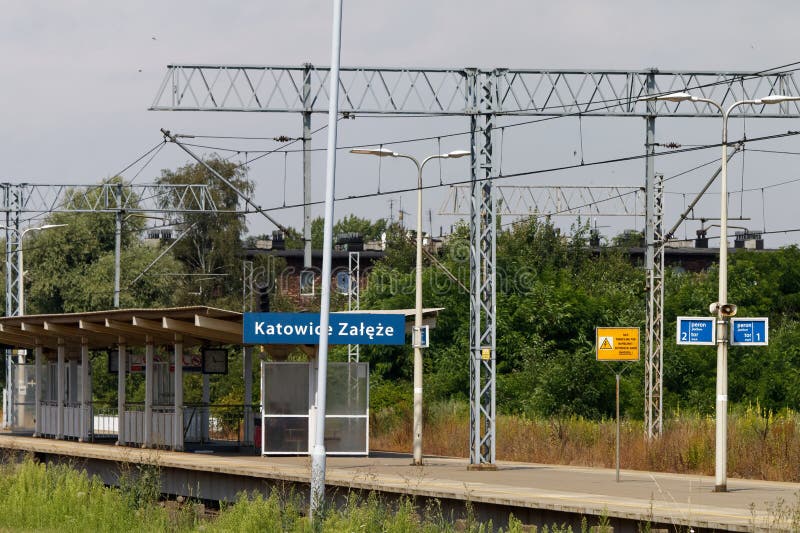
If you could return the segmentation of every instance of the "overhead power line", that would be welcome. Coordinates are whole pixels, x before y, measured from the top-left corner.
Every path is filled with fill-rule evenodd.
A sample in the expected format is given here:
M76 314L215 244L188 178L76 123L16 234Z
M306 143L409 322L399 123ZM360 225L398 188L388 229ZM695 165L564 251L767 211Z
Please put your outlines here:
M443 183L422 186L422 190L431 190L456 185L460 185L491 180L493 182L505 179L550 173L588 167L634 161L646 158L648 153L615 158L546 168L499 175L491 178L466 179ZM335 199L337 201L363 199L417 191L419 187L407 187L377 192L354 195L342 196ZM720 147L721 143L690 147L652 154L656 157L670 156L688 152L692 152ZM789 131L785 133L775 134L747 139L746 142L757 142L792 136L800 135L800 131ZM306 205L317 205L324 202L320 200L307 203L302 202L262 209L263 211L270 212L302 207ZM731 141L727 144L742 143L746 141Z

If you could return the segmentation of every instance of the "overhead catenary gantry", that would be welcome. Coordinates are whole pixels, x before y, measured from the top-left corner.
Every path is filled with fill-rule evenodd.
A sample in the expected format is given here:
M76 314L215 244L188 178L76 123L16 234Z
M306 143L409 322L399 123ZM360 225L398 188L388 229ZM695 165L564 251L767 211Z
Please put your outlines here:
M28 214L34 219L51 213L113 213L117 215L117 233L120 229L122 213L132 214L159 213L165 214L219 212L207 184L129 184L113 182L86 185L68 184L0 183L1 211L5 213L6 259L6 316L16 316L19 312L19 303L17 299L20 274L17 270L15 258L22 244L18 242L18 233L23 215Z
M470 331L471 407L471 464L492 465L495 459L495 345L496 287L495 283L496 205L492 180L498 175L492 157L493 136L500 116L527 116L638 117L646 120L646 260L649 280L658 246L656 240L655 121L657 117L718 117L717 110L704 102L637 102L640 98L692 89L694 94L726 104L771 94L800 95L795 72L676 71L642 70L561 70L557 69L399 68L341 67L339 79L339 111L344 114L448 116L464 116L470 118L472 164L470 232L471 236ZM291 112L303 116L305 205L310 203L310 170L308 163L310 131L306 124L310 114L328 112L330 68L306 64L299 66L264 66L187 64L170 66L152 104L151 110L185 111ZM661 431L661 371L649 371L645 406L648 436ZM773 106L747 105L738 108L736 116L775 118L800 117L800 107L796 101ZM647 369L661 369L663 354L660 342L655 349L647 347ZM657 321L648 319L648 331L655 331ZM652 303L650 297L647 305L660 311L664 305ZM655 283L649 283L649 291L658 291Z
M644 188L629 186L505 186L495 186L497 209L497 215L522 216L622 216L644 216ZM469 211L469 186L463 185L452 186L439 211L439 215L467 215Z

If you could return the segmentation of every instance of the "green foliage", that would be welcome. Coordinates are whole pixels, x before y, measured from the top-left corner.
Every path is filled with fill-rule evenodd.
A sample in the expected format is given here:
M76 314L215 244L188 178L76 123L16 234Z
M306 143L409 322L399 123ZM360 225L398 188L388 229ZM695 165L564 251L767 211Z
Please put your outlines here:
M64 227L32 232L26 235L24 246L26 277L26 312L30 314L86 311L108 309L113 306L114 284L115 215L107 213L54 213L44 221L48 224L64 224ZM138 237L144 226L143 218L132 216L123 217L121 236L121 287L120 302L123 307L145 307L171 305L174 295L174 288L164 281L164 274L179 272L182 267L169 256L161 260L135 284L128 286L157 256L160 250L142 245ZM87 191L86 195L91 197L94 191ZM111 183L120 181L112 178Z
M279 498L277 492L273 492L267 499L258 494L251 497L243 493L232 506L223 507L218 518L205 526L204 530L211 532L227 532L256 533L266 531L299 532L311 531L308 521L302 518L301 511L305 505L296 498L291 497L284 501Z
M380 240L382 234L387 228L387 221L384 219L379 219L375 222L350 214L334 223L333 230L334 243L337 235L344 233L357 233L361 235L365 241L376 240ZM321 216L312 220L311 228L312 248L319 249L323 248L324 220Z
M187 213L180 215L178 227L180 233L187 232L173 248L172 254L190 274L200 274L189 281L195 290L180 293L178 303L184 305L201 304L233 309L240 305L241 283L241 238L246 229L244 216L226 212L212 213ZM198 163L184 166L175 171L163 170L157 184L207 184L214 203L219 211L236 210L240 202L237 193ZM219 158L212 158L205 162L225 178L240 192L245 195L253 194L254 184L246 178L246 169Z
M80 532L89 531L106 532L129 531L164 531L169 529L168 518L163 509L152 504L152 500L132 500L123 491L106 488L99 478L89 478L86 473L77 471L68 465L52 465L38 464L29 459L18 465L4 465L0 471L0 504L5 510L0 516L0 529L12 530ZM139 502L148 504L139 507Z
M155 465L140 463L137 464L129 463L122 465L122 472L118 480L119 489L130 508L135 509L148 508L153 506L159 499L161 493L160 488L160 469Z
M614 368L595 362L594 350L595 327L620 325L639 327L642 350L645 336L645 271L633 263L625 250L628 245L638 246L640 234L626 233L596 254L585 245L589 227L577 223L568 239L549 222L533 218L515 223L497 234L497 294L496 317L497 339L497 399L500 412L525 414L529 416L578 415L597 419L613 415ZM800 249L794 246L767 252L741 250L730 255L728 300L739 305L739 316L770 316L770 346L757 348L731 347L729 363L729 394L733 402L760 402L766 409L800 408ZM437 255L442 266L424 265L423 306L443 308L424 358L426 399L467 399L469 388L469 269L469 231L460 224ZM713 347L676 346L674 332L676 316L707 315L709 303L717 299L718 271L714 266L701 273L689 273L667 269L665 282L664 393L666 412L683 407L706 413L713 412L716 365ZM363 308L413 308L415 291L415 248L400 227L388 228L390 244L385 258L373 270L361 299ZM362 351L364 359L370 361L374 377L388 381L411 381L411 347L368 347ZM626 364L622 380L621 409L629 416L642 417L644 363Z
M609 416L613 410L613 373L594 359L594 328L600 325L644 326L644 272L632 266L623 252L609 250L594 258L585 243L586 226L573 227L574 237L566 238L549 222L530 219L513 224L497 236L497 345L498 407L501 412L536 414L574 414L593 417ZM424 268L424 307L443 307L432 335L432 347L425 352L426 398L467 398L469 389L469 294L469 237L467 227L458 226L439 254L439 260L448 273L433 264ZM366 308L411 308L414 304L414 247L401 236L392 252L372 270L367 289L361 296ZM386 380L409 380L411 376L411 348L372 347L363 351L374 373ZM634 391L640 388L642 370L626 373L626 390ZM640 394L630 394L629 410L639 413Z

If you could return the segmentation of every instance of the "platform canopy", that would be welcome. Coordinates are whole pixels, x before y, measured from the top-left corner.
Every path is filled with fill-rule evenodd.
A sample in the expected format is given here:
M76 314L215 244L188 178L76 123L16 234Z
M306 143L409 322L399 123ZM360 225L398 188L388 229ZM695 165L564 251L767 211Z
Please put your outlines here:
M159 345L170 345L178 340L186 346L208 344L242 344L242 313L204 306L187 307L152 309L124 309L75 313L28 315L0 318L0 343L19 348L33 348L38 345L47 348L56 348L60 342L69 347L80 347L84 342L92 349L113 348L121 341L129 346L144 345L149 341Z
M73 313L26 315L0 318L0 344L18 348L33 348L37 346L54 349L61 343L69 347L79 348L84 342L92 349L114 348L120 341L129 346L144 346L149 340L157 345L170 345L179 340L185 346L212 344L242 345L243 313L204 306L146 309L122 309ZM415 311L411 309L393 310L362 310L361 313L400 314L405 315L408 331ZM435 327L435 317L442 308L425 308L423 312L424 323Z

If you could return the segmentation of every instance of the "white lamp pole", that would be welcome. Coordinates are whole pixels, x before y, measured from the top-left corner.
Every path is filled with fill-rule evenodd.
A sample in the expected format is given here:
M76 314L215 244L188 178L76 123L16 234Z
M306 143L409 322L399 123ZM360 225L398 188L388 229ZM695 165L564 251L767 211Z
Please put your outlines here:
M24 298L24 287L23 248L23 239L25 234L30 231L37 231L67 226L67 224L48 224L43 226L27 228L20 233L18 247L18 268L19 276L18 297L19 315L21 316L25 314Z
M766 104L775 104L791 101L800 100L800 97L772 95L757 99L736 101L725 110L719 103L708 99L697 97L685 92L680 92L655 97L651 99L675 102L705 102L717 108L723 116L722 132L720 220L719 275L718 300L716 304L717 322L717 357L716 404L715 492L727 492L727 432L728 378L727 365L728 343L728 323L731 313L722 311L727 305L727 260L728 256L727 235L728 222L727 187L727 133L728 119L731 112L736 106L751 104L757 105Z
M66 224L49 224L38 227L31 227L21 231L16 228L4 226L0 226L0 229L13 232L18 235L17 250L18 290L17 294L18 300L18 314L21 316L25 314L24 307L24 277L23 246L22 246L24 235L30 231L42 230L66 226ZM11 415L13 399L12 385L8 381L11 374L11 359L10 352L6 351L6 374L7 378L6 391L6 410L4 411L3 420L5 427L9 427L11 423Z
M0 226L0 229L17 233L18 237L17 264L17 268L19 277L18 288L18 299L19 315L25 315L24 298L24 271L23 248L23 239L26 233L33 231L37 231L61 227L67 226L67 224L47 224L39 227L30 227L24 230L20 231L18 229L4 226Z
M416 280L415 303L415 331L418 336L422 325L422 185L422 171L426 163L434 159L458 158L470 155L469 151L457 150L444 154L431 155L420 162L412 156L398 153L391 150L383 149L353 149L350 153L373 155L381 157L393 157L409 159L414 163L417 169L417 206L416 241ZM422 465L422 416L423 370L422 350L418 338L413 338L414 348L413 389L413 465Z

